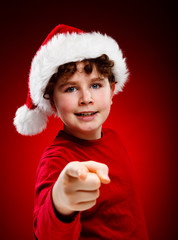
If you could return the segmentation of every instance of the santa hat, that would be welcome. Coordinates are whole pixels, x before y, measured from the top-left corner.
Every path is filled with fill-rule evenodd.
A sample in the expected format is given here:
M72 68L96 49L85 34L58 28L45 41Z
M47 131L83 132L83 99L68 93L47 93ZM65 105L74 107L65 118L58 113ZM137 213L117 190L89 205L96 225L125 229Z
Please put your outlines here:
M48 117L52 115L54 111L49 101L43 97L45 89L52 75L57 72L59 66L69 62L77 62L86 59L99 57L103 54L107 54L110 60L114 61L113 73L117 83L115 87L115 94L122 90L128 76L128 72L125 60L123 56L122 52L117 43L114 39L104 34L97 32L86 33L79 29L64 25L58 25L52 30L43 43L32 60L28 84L28 94L26 104L21 107L16 111L16 115L14 119L14 124L18 132L23 135L35 135L41 132L46 128Z

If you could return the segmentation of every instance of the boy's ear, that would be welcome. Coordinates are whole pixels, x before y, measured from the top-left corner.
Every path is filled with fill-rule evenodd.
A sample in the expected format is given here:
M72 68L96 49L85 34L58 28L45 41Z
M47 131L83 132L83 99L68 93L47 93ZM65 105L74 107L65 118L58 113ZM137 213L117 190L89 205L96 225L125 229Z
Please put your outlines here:
M115 82L111 83L111 101L114 95L115 87Z
M53 111L57 112L57 110L53 99L50 99L50 103L53 110Z

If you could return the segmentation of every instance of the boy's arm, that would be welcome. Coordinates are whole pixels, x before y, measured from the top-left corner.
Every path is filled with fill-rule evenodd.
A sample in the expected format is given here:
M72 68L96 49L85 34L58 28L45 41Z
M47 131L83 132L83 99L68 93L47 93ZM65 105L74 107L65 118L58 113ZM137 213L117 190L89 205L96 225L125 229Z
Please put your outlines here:
M108 175L108 168L104 164L98 163L91 161L82 163L80 162L72 162L67 165L56 180L56 174L51 173L44 180L40 177L37 179L41 179L36 183L36 200L34 216L34 231L37 239L51 239L49 240L58 239L66 239L75 240L79 238L80 232L80 212L76 211L82 211L90 208L94 205L93 203L99 195L96 195L96 189L99 189L100 185L100 182L106 184L110 182ZM86 198L91 197L95 199L91 202L85 202ZM40 176L40 170L44 175L44 164L39 170L38 176ZM82 203L82 199L84 196L83 200L85 203ZM50 173L48 170L46 172ZM92 189L94 190L92 194ZM90 193L88 192L90 189Z
M73 218L70 218L70 221L62 221L65 219L60 219L58 213L57 215L53 205L52 198L52 189L58 177L61 170L59 169L65 166L56 165L56 162L52 160L49 165L46 158L43 158L40 162L39 166L37 170L37 178L35 186L35 192L34 213L33 222L34 232L36 239L41 240L51 239L49 240L61 239L68 240L66 239L74 240L78 240L80 233L80 213L76 214Z
M43 204L42 204L38 210L38 212L34 213L34 233L37 239L40 240L44 240L48 239L53 240L61 239L68 240L77 240L79 239L81 226L80 221L80 213L78 213L74 216L67 219L63 218L59 218L62 217L57 213L56 213L54 208L53 206L51 194L51 189L50 189Z

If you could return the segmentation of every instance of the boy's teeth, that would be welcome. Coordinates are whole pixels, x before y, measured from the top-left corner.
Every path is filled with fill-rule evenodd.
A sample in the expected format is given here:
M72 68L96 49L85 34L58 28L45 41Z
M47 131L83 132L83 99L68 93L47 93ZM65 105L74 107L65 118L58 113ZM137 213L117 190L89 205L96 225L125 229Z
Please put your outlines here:
M83 116L90 116L96 113L94 112L92 113L80 113L76 115Z
M92 113L82 113L79 115L84 116L90 116L94 114Z

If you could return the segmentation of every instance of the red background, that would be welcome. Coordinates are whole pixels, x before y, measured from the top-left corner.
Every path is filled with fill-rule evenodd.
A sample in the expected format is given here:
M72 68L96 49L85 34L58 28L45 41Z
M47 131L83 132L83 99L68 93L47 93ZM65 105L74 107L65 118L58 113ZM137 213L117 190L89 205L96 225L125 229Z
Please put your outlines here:
M44 2L36 1L22 2L16 1L12 3L8 2L1 7L0 21L1 25L1 107L1 122L0 181L1 185L0 192L0 239L29 240L33 238L32 227L33 196L36 168L44 148L55 136L58 130L63 125L54 126L58 121L54 119L50 120L47 131L35 137L23 137L16 132L12 123L15 112L18 107L25 103L27 91L27 82L31 59L47 35L57 24L61 23L80 28L85 31L98 31L106 33L116 39L123 50L131 73L130 79L123 92L115 97L110 116L105 125L113 127L118 131L127 149L133 163L145 215L150 240L171 240L176 239L176 233L178 224L177 220L176 183L177 166L176 159L176 89L176 72L175 35L176 31L174 6L167 2L133 1L107 1L91 1L87 2L83 1L67 2L54 1Z

